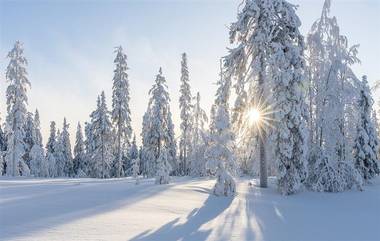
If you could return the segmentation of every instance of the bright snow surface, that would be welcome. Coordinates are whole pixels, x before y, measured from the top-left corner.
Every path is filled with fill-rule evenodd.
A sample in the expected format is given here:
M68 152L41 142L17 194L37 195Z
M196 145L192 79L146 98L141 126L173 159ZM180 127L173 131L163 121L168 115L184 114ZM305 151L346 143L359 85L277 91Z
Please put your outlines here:
M256 179L250 183L248 179L237 179L237 194L234 198L216 197L209 193L216 181L209 179L175 178L170 185L155 185L153 179L143 179L139 185L135 185L133 180L128 178L103 180L95 179L39 179L9 178L1 177L0 182L0 240L54 241L71 240L150 240L154 241L189 240L199 241L206 240L260 240L303 241L352 240L359 241L380 240L380 178L375 179L372 184L367 186L364 192L352 191L341 193L322 193L304 192L290 196L282 196L276 192L273 181L268 189L261 189L255 185Z

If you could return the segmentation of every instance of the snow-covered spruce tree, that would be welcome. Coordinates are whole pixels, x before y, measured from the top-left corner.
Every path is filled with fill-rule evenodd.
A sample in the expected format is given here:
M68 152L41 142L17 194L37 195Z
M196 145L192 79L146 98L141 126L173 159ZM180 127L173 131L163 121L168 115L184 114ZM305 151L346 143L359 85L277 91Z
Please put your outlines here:
M140 160L138 156L133 159L132 160L132 168L131 166L132 172L132 176L135 180L135 183L136 185L139 184L139 178L140 164Z
M93 169L93 173L94 177L103 178L109 178L111 175L111 171L112 161L114 160L113 149L113 144L112 125L110 119L110 114L107 108L104 91L103 91L97 101L97 108L91 115L91 126L93 146L93 150L91 154L91 160Z
M33 138L33 147L31 148L29 156L30 156L30 164L31 174L41 177L49 177L49 165L48 161L45 157L42 141L42 137L40 123L40 119L38 110L36 110L34 116L34 121L33 126L34 128L32 134Z
M172 168L169 160L170 156L165 146L163 146L160 151L158 159L156 161L156 172L155 183L158 184L168 184L170 180L169 174L170 174Z
M127 56L123 52L123 48L120 46L115 49L116 57L114 61L116 67L114 71L113 83L112 106L112 121L116 138L115 149L115 159L113 165L113 174L115 177L119 177L123 175L123 154L124 152L123 147L129 148L129 141L131 137L132 132L131 123L131 115L129 105L129 88L128 75L126 72L128 68L127 65Z
M357 120L357 114L355 114L356 96L356 87L359 81L355 76L350 67L353 64L359 62L357 56L357 46L348 47L348 42L346 37L341 35L340 31L336 18L329 16L331 3L331 0L326 0L322 12L321 18L314 23L310 32L307 38L307 50L309 89L309 126L311 133L309 140L310 149L308 185L314 190L321 191L337 192L346 190L356 186L360 189L361 181L357 174L352 162L351 146L353 146L353 140L355 128L351 128Z
M360 91L360 99L358 104L360 112L360 118L359 122L357 126L357 135L355 139L354 152L354 160L356 169L358 170L365 181L369 180L380 173L379 160L378 150L379 146L379 141L377 135L375 126L371 117L373 101L368 84L366 76L363 76L362 83Z
M35 127L34 126L34 122L33 113L29 112L27 114L26 121L24 125L24 132L25 136L24 139L25 147L24 145L25 153L23 157L23 158L25 162L28 166L30 169L30 160L31 162L30 152L32 148L34 145L34 131Z
M66 120L66 118L64 118L63 127L60 140L61 140L62 148L63 146L62 152L64 159L64 175L69 177L73 177L75 175L74 173L74 169L72 153L70 139L70 135L68 129L69 129L69 125Z
M230 50L230 54L225 57L224 62L226 69L226 78L235 78L237 81L234 87L237 98L235 102L233 117L234 130L241 135L248 136L256 136L257 129L247 125L245 119L250 108L262 105L269 95L270 84L271 79L267 75L271 72L265 71L271 67L269 62L271 58L271 46L273 42L280 23L277 18L278 6L282 6L283 0L272 0L268 1L254 0L245 0L243 9L238 13L236 22L232 23L230 30L230 43L238 45L234 48ZM267 186L267 161L266 161L264 145L266 142L267 127L263 126L259 144L260 154L260 184L263 188ZM241 146L255 146L256 142L256 138L244 138L251 143Z
M30 87L30 83L27 77L27 73L26 69L27 61L24 55L24 51L21 43L17 41L12 49L7 56L10 60L6 70L6 80L10 83L6 90L7 104L6 130L7 136L7 148L5 156L6 168L6 174L10 176L20 176L18 175L26 176L30 173L29 169L23 159L25 152L25 144L24 140L25 136L24 127L26 119L27 109L26 110L27 100L27 88Z
M192 106L191 101L192 98L190 89L189 78L189 73L187 63L187 58L186 53L182 53L181 70L181 79L179 104L181 124L180 125L181 134L179 144L179 175L189 175L190 168L189 161L189 156L191 144L191 138L190 133L192 128L191 123L191 110Z
M221 70L221 78L218 82L218 86L215 104L216 108L216 112L214 120L214 132L210 135L207 148L205 154L207 160L206 167L208 169L212 172L216 172L216 176L217 180L213 192L217 196L225 195L223 196L230 196L234 194L236 190L235 182L230 172L231 167L235 167L235 157L233 151L234 143L234 136L232 132L231 127L228 102L230 93L231 84L230 79L223 78L223 73Z
M125 155L125 157L123 161L123 168L126 176L127 175L133 175L133 160L137 159L139 154L138 152L138 148L136 142L136 136L134 136L127 153L127 155Z
M201 108L200 103L200 94L198 91L195 101L196 101L193 106L191 116L192 114L192 128L190 133L191 135L191 145L189 157L190 169L190 174L193 176L206 176L206 165L205 167L206 162L205 158L206 140L206 130L205 125L207 124L208 120L206 112Z
M56 145L57 140L56 133L56 124L53 120L50 124L50 133L47 144L46 145L46 154L45 158L48 164L49 176L52 177L56 177L57 175L56 162L55 157L55 153L54 149Z
M78 122L76 134L76 140L74 148L74 157L73 162L74 172L75 176L80 177L84 177L88 175L86 173L87 169L86 156L85 151L85 147L84 140L82 132L82 128L79 122Z
M169 94L167 90L166 81L162 74L162 70L160 67L159 73L156 77L155 83L149 92L151 96L147 110L144 116L143 123L142 137L143 141L143 160L146 171L146 175L151 177L157 175L157 161L161 154L163 148L165 148L167 157L166 157L171 166L171 170L175 169L176 165L176 146L174 134L174 126L172 121L169 103L170 101Z

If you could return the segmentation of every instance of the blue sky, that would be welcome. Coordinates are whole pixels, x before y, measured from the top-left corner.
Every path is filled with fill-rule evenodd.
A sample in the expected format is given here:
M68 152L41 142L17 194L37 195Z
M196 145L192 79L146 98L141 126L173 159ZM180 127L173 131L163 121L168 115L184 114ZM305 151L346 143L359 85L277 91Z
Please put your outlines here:
M134 130L138 136L141 128L142 117L147 105L149 89L160 66L166 76L172 101L171 106L176 127L179 123L178 104L181 52L187 52L193 93L200 91L202 98L202 105L208 111L214 98L215 88L214 82L218 79L219 58L226 54L228 45L228 25L235 20L240 0L153 0L107 1L84 0L20 1L0 0L0 116L4 121L5 113L5 69L8 62L5 57L16 39L24 43L26 57L29 61L28 70L32 88L29 92L29 108L32 112L37 107L40 111L44 138L46 142L50 120L56 120L61 127L64 115L71 124L71 135L74 136L77 122L88 120L88 115L95 107L97 95L104 89L110 106L114 55L113 51L115 46L122 45L128 56L132 117ZM380 0L333 0L332 12L337 18L343 34L348 36L350 44L360 44L359 55L363 64L353 67L357 75L367 74L370 80L380 79L380 35L379 26ZM305 35L314 21L320 16L323 0L293 0L292 3L299 5L298 13L303 23L301 30Z

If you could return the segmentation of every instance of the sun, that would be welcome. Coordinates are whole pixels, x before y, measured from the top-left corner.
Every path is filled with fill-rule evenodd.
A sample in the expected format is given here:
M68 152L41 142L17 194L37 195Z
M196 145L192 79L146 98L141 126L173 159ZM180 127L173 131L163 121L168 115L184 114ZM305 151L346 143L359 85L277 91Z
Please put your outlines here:
M248 118L250 123L253 124L260 122L262 118L261 112L256 108L251 108L248 112Z

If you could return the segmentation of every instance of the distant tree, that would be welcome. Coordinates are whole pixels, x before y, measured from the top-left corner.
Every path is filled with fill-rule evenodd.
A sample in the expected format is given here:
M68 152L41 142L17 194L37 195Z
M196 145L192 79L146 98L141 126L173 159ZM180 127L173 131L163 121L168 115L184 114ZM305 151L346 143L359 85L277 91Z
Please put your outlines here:
M29 112L27 114L26 121L23 128L24 128L24 135L25 133L24 141L25 145L24 147L25 153L23 157L23 158L25 162L28 166L30 169L30 160L31 162L30 152L32 148L34 145L34 132L35 128L34 125L34 121L33 114Z
M114 131L116 136L115 151L115 158L113 166L113 171L115 176L119 177L123 175L123 170L122 166L123 162L123 147L129 149L129 141L131 137L132 132L131 121L131 115L129 105L129 88L128 75L126 72L128 68L127 65L127 56L123 52L123 48L120 46L115 49L116 57L114 61L116 65L114 72L113 83L112 108L112 122L114 126Z
M56 176L61 177L65 177L66 175L65 170L66 162L66 158L64 153L65 149L63 143L63 137L60 131L61 130L57 130L57 139L55 143L54 144L54 154L55 164Z
M167 90L166 81L162 74L162 69L160 68L154 84L149 93L151 96L147 111L144 116L143 123L142 137L143 141L143 162L146 169L146 175L151 177L156 176L157 168L157 161L159 157L164 158L160 155L164 147L166 152L166 157L172 167L171 170L176 169L176 146L174 134L174 126L172 122L169 101L170 101L169 94Z
M7 101L6 134L7 132L7 148L5 156L5 160L7 168L6 173L11 176L20 176L18 175L27 176L30 172L26 163L24 162L23 157L25 153L25 133L23 128L25 124L27 112L26 106L27 104L27 88L30 87L30 83L27 77L27 73L26 69L27 61L24 55L24 51L21 43L17 41L12 49L7 56L10 60L6 70L6 79L9 83L6 93Z
M191 112L192 106L191 102L192 98L190 89L189 78L189 73L187 63L187 58L186 53L182 53L181 70L181 79L179 105L180 111L181 125L180 123L181 134L179 144L179 174L184 175L189 175L190 167L188 157L190 152L191 142Z
M132 159L132 176L135 180L136 185L139 184L139 174L140 164L140 160L138 156L136 158Z
M69 177L73 177L74 175L74 169L72 153L70 139L70 135L68 129L69 129L69 125L66 120L66 118L64 118L63 127L60 140L61 140L62 148L63 148L62 152L64 160L64 175Z
M107 108L104 91L103 91L98 99L97 103L97 108L91 115L91 127L93 142L93 151L91 154L91 160L93 163L93 173L94 177L103 178L109 178L111 175L111 167L114 156L113 155L113 146L112 125L110 119L110 114Z
M225 196L233 196L236 190L236 185L230 171L232 166L234 168L235 157L233 152L234 140L234 136L231 130L228 99L229 99L231 83L229 79L224 79L221 71L221 78L218 82L218 86L215 103L216 109L214 120L214 131L210 134L209 141L205 154L207 161L206 168L216 173L217 180L213 190L213 193L218 196L224 195Z
M0 117L0 175L4 175L5 173L6 167L4 158L6 149L7 149L6 144L6 136L2 128L2 124L1 119Z
M78 122L76 134L76 140L74 148L74 157L73 161L74 169L74 174L79 177L84 177L86 176L87 166L86 160L85 147L84 140L80 123Z
M55 151L56 144L57 140L56 131L56 125L54 121L53 120L50 124L50 133L47 144L46 145L46 154L45 158L48 164L49 176L51 177L55 177L58 175L56 166Z
M133 175L133 160L137 159L139 155L138 146L137 148L136 140L136 136L134 136L127 153L126 157L124 158L123 167L126 176L127 175Z
M357 135L355 139L354 154L355 166L360 173L364 180L368 181L380 173L379 158L378 149L379 151L379 142L378 137L376 131L375 123L373 123L373 119L371 118L373 101L368 84L366 76L363 76L362 85L361 84L360 95L361 97L358 104L360 112L360 118L359 122L357 126Z
M192 176L206 176L206 161L204 157L207 143L206 142L206 129L205 125L207 124L208 120L206 112L201 108L200 103L200 95L198 91L196 98L195 103L192 109L192 128L190 132L191 141L191 145L189 157L190 168Z
M49 163L45 156L42 141L42 137L40 123L40 119L38 110L36 110L34 116L33 129L32 134L33 146L30 151L29 155L30 159L30 164L31 174L41 177L48 177L50 176L49 171Z

